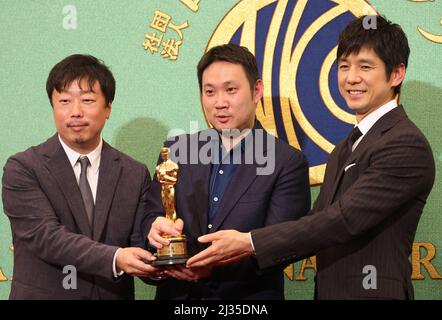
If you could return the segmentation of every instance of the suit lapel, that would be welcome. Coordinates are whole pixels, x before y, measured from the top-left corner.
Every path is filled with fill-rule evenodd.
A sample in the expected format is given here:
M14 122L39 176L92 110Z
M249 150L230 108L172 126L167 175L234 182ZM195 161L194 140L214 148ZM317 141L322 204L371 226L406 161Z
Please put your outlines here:
M243 157L241 162L238 166L234 175L228 185L227 189L224 194L215 217L211 231L213 232L217 231L240 199L247 191L250 186L256 178L256 174L258 165L256 163L254 158L253 164L245 164L244 157ZM250 133L253 140L253 144L245 144L245 149L242 153L247 154L252 153L254 156L258 150L262 150L264 157L271 149L267 150L267 139L269 139L268 133L264 130L259 121L256 121L253 131ZM263 135L261 138L257 138L256 134L256 129L263 130ZM262 143L262 145L257 148L256 143Z
M344 170L348 165L354 162L358 159L358 157L366 152L368 148L375 144L380 139L384 132L388 131L390 129L400 120L406 116L405 112L402 105L400 105L380 118L370 129L365 135L356 148L345 162L340 171L336 173L338 159L336 157L336 161L333 161L333 165L330 169L335 171L335 178L332 190L328 199L330 204L333 200L340 184L343 175L345 171ZM342 149L343 145L344 144L340 144L338 152Z
M82 234L91 237L91 231L81 195L75 176L73 169L64 150L60 143L57 134L48 140L46 147L43 153L46 157L46 167L56 181L65 199Z
M214 220L213 225L211 231L214 232L218 230L224 220L230 213L237 203L247 190L256 178L256 172L257 166L252 164L240 164L236 170L237 170L229 183L226 191L223 196Z
M336 193L341 183L342 178L345 172L345 168L350 164L356 160L358 156L364 153L368 147L372 146L380 137L380 131L372 127L366 134L360 142L355 150L351 153L349 157L344 163L339 172L336 172L335 177L336 177L333 184L332 193L331 191L328 204L330 204L334 201ZM337 164L335 164L334 170L337 171Z
M342 148L344 148L344 143L342 142L335 147L334 153L336 156L327 163L327 171L330 171L330 177L333 177L332 182L332 187L333 188L329 189L324 184L321 188L321 192L323 189L326 190L330 190L327 195L326 198L326 205L327 205L331 204L334 198L334 196L339 185L343 169L339 172L338 173L339 156L342 152ZM325 181L323 182L325 183L329 183L331 182Z
M199 228L195 234L207 234L208 214L208 194L209 188L210 172L211 166L206 164L199 164L197 165L189 165L190 180L190 187L195 191L191 193L195 196L190 200L195 202L194 206L189 205L190 208L196 208L196 212L191 212L190 214L198 216L197 217L198 226L195 227ZM189 187L189 185L183 183L183 188ZM177 194L179 191L177 189Z
M115 192L122 169L119 160L119 154L105 142L103 142L103 147L101 155L99 174L94 215L94 225L93 240L99 240L106 224Z
M352 163L372 145L376 143L386 131L390 130L393 127L402 119L406 117L405 111L402 105L399 106L389 112L379 119L367 133L365 137L364 137L346 162L345 166Z

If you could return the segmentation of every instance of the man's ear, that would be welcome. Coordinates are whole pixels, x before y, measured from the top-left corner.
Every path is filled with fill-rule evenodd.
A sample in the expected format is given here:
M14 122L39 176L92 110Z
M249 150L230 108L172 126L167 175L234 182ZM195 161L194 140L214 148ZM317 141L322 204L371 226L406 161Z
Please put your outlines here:
M254 87L253 96L253 100L255 104L256 104L260 101L263 96L263 92L264 88L263 81L260 79L258 79L255 84Z
M399 86L403 81L405 77L406 69L404 64L402 63L395 68L394 68L390 77L391 83L392 86L395 87Z
M108 102L108 103L105 108L106 108L106 119L109 119L111 111L112 106L112 102Z

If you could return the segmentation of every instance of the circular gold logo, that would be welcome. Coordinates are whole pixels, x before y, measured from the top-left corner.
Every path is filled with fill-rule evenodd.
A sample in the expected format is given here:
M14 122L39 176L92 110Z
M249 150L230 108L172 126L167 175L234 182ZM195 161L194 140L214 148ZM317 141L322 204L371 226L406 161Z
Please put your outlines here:
M339 94L337 83L336 53L339 33L347 24L357 16L378 14L365 0L243 0L233 7L220 22L208 43L207 50L214 46L227 43L235 43L246 47L256 56L264 84L264 96L257 109L257 117L267 130L305 153L310 163L310 184L322 183L326 162L336 143L346 136L355 122L355 118Z

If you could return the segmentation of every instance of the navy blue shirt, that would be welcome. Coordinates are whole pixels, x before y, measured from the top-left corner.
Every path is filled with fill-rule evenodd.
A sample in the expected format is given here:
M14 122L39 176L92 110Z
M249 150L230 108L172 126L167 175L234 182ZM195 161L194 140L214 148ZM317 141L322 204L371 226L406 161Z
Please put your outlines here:
M211 171L209 185L209 210L208 215L209 229L210 229L219 207L219 205L226 191L230 181L236 171L241 159L241 155L244 151L244 139L227 153L220 138L218 141L219 145L219 151L218 158L214 158L211 167Z

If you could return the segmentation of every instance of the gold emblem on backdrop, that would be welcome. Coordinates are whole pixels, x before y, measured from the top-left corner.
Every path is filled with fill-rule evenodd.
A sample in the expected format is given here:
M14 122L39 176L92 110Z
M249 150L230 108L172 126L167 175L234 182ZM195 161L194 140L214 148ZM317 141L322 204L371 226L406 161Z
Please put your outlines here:
M421 27L418 27L417 29L422 36L428 40L437 43L442 44L442 35L438 34L431 33L427 31ZM435 2L435 0L408 0L411 2L420 2L418 3L427 2ZM441 18L439 22L442 27L442 20Z
M364 0L330 0L337 5L327 11L314 21L310 25L298 41L294 43L295 34L309 0L298 0L292 13L283 44L279 76L279 100L284 128L289 144L302 151L299 140L295 132L295 126L292 119L293 114L301 129L319 148L328 153L333 150L334 144L322 134L314 126L304 114L299 102L297 88L292 79L296 79L299 63L310 40L330 22L344 13L351 12L354 16L369 15L377 15L376 11ZM277 136L280 129L276 126L272 93L272 81L275 47L289 0L243 0L230 10L221 21L214 32L207 46L207 50L214 46L230 42L235 33L242 27L240 45L245 46L255 55L255 42L259 36L256 29L258 11L269 5L276 3L276 5L265 42L262 72L262 76L264 83L264 96L257 109L257 117L268 131ZM329 53L323 62L318 83L322 99L330 113L340 121L347 124L355 124L355 116L339 107L332 97L328 83L330 71L336 59L337 45ZM310 167L310 183L314 185L322 183L325 170L325 163Z

